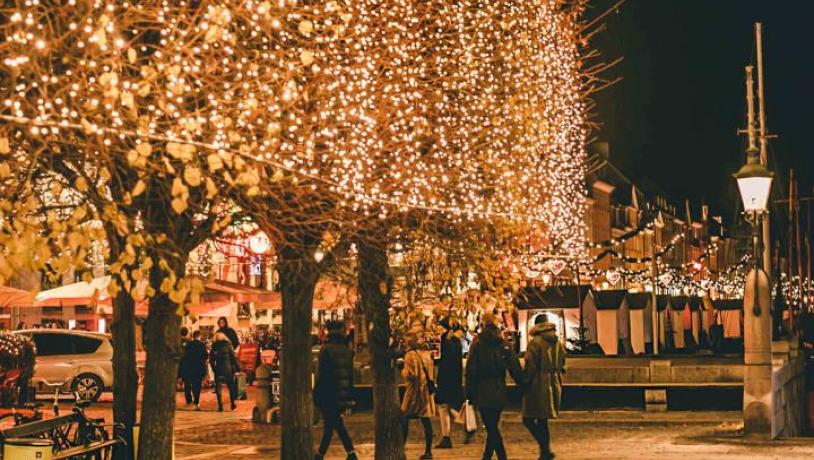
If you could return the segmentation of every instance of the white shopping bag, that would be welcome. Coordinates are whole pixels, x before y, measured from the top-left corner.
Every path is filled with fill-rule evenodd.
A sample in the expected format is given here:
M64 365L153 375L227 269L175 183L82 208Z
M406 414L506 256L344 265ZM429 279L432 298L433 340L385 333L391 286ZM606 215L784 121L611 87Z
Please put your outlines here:
M477 421L475 412L475 408L467 401L465 401L460 411L463 421L465 428L466 432L473 432L477 430Z

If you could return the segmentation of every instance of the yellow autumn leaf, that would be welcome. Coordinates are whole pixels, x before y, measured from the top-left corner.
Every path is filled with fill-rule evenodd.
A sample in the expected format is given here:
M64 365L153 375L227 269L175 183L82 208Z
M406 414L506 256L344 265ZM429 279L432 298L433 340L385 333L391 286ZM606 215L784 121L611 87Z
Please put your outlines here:
M172 208L177 214L181 214L186 210L188 206L186 200L184 200L180 198L176 198L172 200L171 204Z
M219 170L223 167L223 162L218 154L211 154L207 156L207 161L209 169L212 172Z
M137 93L140 97L145 97L149 95L151 88L150 84L148 83L141 83L138 88Z
M127 52L128 61L132 64L136 62L137 56L135 49L131 48L129 48Z
M88 184L84 177L79 177L75 180L74 185L74 187L80 192L87 192L88 188Z
M208 177L207 177L205 182L206 184L206 192L207 190L206 197L207 199L211 199L218 194L218 190L213 181Z
M188 195L188 189L183 183L180 178L176 177L173 181L171 189L171 195L174 197L184 195Z
M110 172L106 167L102 167L99 171L99 176L103 179L107 181L111 179L111 177L112 177Z
M140 195L145 191L146 187L145 183L141 180L138 180L133 189L131 193L132 197L136 197Z
M0 178L5 178L9 176L11 172L10 169L9 165L6 163L0 163Z
M199 168L195 167L187 167L184 171L184 181L188 184L193 187L198 187L201 183L201 173Z
M132 149L127 151L126 157L128 161L129 164L134 165L138 162L140 158L138 152Z
M8 138L4 137L3 137L1 138L0 139L0 154L1 154L5 155L10 153L10 146Z

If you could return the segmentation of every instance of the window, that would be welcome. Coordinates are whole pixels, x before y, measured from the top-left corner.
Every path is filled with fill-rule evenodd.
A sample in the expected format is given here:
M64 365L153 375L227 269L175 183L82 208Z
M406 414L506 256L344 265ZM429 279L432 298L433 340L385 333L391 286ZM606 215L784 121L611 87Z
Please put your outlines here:
M95 352L101 345L101 340L88 337L80 336L70 336L71 340L73 343L73 347L74 353L79 354L90 354Z
M32 336L36 346L38 356L50 356L57 355L72 354L73 349L71 341L69 336L65 334L51 333L34 333Z

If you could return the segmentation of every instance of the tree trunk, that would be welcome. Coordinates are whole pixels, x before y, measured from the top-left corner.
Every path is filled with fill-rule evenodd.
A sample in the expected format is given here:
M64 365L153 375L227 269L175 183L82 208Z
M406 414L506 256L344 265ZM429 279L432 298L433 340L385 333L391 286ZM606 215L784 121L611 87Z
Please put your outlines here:
M114 378L113 397L113 413L114 423L123 425L124 429L117 434L125 439L127 446L117 446L114 452L114 460L132 460L132 429L136 421L138 380L136 361L135 326L135 302L128 292L120 289L114 300L113 319L111 325L113 348L113 368Z
M280 255L279 273L282 296L282 326L283 348L281 355L281 386L280 393L281 401L282 439L281 459L287 460L313 459L313 441L312 434L313 414L312 391L312 342L311 333L313 300L316 283L319 278L319 269L308 244L301 248L282 248Z
M171 460L173 449L173 435L175 408L175 388L178 366L182 352L180 338L181 319L177 314L178 305L171 301L168 295L156 289L157 295L150 300L149 315L143 326L144 342L147 355L145 370L139 445L139 460ZM154 267L150 272L150 285L158 287L166 275L164 271ZM183 266L173 268L179 277L183 275Z
M374 378L373 391L375 426L375 460L402 460L406 459L403 441L400 428L402 415L399 402L396 375L396 368L390 345L390 323L389 312L392 284L385 245L379 242L362 240L357 243L358 257L358 283L362 304L371 329L368 336Z

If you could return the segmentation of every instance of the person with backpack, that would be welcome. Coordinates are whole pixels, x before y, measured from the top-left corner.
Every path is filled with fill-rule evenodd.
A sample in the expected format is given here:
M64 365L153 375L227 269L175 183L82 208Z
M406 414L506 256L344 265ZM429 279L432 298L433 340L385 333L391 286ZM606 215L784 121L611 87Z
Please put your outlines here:
M435 387L433 372L433 363L431 355L424 345L418 331L410 331L405 337L406 352L404 356L404 366L402 370L402 376L406 386L401 406L403 416L402 427L403 441L407 442L410 419L419 419L423 425L425 445L425 451L420 460L433 459L432 446L433 432L431 418L435 415L436 409L434 397Z
M345 426L342 416L342 410L354 406L353 393L353 380L354 376L353 361L353 353L347 346L344 324L338 321L330 321L328 325L328 340L320 349L318 361L317 375L314 390L314 402L323 419L323 435L314 460L322 460L328 451L334 430L339 437L347 454L347 460L356 460L357 458L352 441Z
M482 460L490 460L495 453L499 460L507 460L507 455L499 427L502 412L508 401L506 381L507 373L510 373L516 382L522 382L524 378L517 357L503 340L499 329L496 316L490 312L483 314L481 332L471 348L466 366L466 389L467 397L479 410L487 435Z
M548 460L556 458L550 447L551 438L548 423L548 419L557 418L560 408L562 389L562 376L565 366L565 350L557 335L556 326L548 321L546 314L539 314L535 319L535 325L529 332L530 339L526 352L525 381L524 392L522 400L522 411L523 423L538 444L540 451L539 460Z

